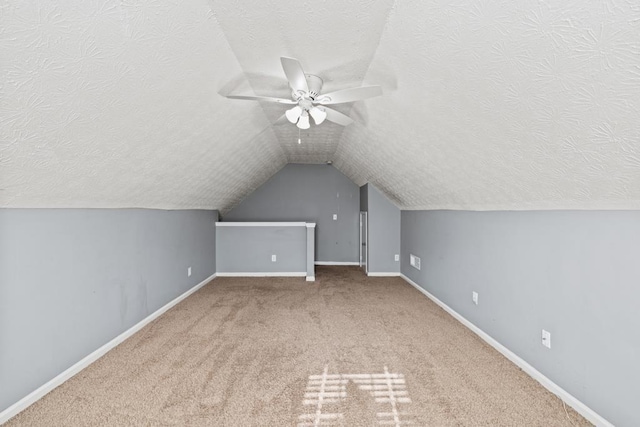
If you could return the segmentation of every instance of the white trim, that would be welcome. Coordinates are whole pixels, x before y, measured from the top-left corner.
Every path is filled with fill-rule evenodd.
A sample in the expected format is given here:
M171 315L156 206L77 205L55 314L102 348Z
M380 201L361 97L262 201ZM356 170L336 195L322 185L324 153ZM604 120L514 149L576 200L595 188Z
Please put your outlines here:
M306 227L309 228L314 228L316 227L316 223L306 223Z
M315 265L336 266L359 266L359 262L345 262L325 261L315 261Z
M368 271L367 276L374 277L397 277L401 276L401 273L397 272L369 272Z
M216 277L303 277L307 276L307 272L218 272Z
M79 361L55 377L27 395L0 413L0 425L6 422L27 408L53 390L77 374L140 330L148 324L182 301L195 292L214 279L217 275L215 273L188 290L184 293L157 310L136 324Z
M311 282L315 281L315 276L307 276L306 279L306 281Z
M593 424L599 427L615 427L611 423L559 386L528 363L461 315L420 286L405 275L401 274L402 278L435 303L490 345L530 376L541 384L548 390L557 396Z
M296 226L304 227L308 224L313 224L315 227L315 223L298 222L217 222L214 224L218 227L267 227Z

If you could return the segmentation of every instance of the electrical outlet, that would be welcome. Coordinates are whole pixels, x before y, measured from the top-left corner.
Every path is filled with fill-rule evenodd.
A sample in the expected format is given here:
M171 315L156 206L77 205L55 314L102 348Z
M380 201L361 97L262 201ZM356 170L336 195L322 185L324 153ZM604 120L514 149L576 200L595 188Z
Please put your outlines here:
M475 305L478 305L478 293L474 291L472 293L472 300Z
M543 329L542 332L542 345L550 349L551 347L551 333Z
M333 214L333 220L337 220L337 214Z
M192 271L191 267L188 267L187 272L188 277L190 277L192 273Z
M420 270L421 266L420 268L421 261L420 258L412 254L410 254L410 265L417 269L418 270Z
M394 259L396 262L400 260L400 256L399 254L395 254Z
M274 253L271 257L271 261L274 262L276 262L277 258L275 254Z

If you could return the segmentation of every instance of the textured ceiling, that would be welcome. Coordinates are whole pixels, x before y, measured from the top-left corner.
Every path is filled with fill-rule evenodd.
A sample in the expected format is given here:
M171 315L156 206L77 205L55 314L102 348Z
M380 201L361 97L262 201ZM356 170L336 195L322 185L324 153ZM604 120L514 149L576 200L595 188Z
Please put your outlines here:
M207 1L125 3L105 1L64 2L22 2L0 3L0 71L2 80L0 99L0 205L30 207L142 207L165 208L218 208L232 205L286 164L286 158L269 123L259 105L233 103L216 93L231 77L242 71Z
M265 1L195 0L180 2L69 1L65 3L0 1L0 206L48 207L230 208L287 162L322 162L329 160L358 184L372 182L404 209L640 209L640 4L634 0L497 2L483 1ZM344 129L329 122L302 132L302 145L297 145L298 131L294 125L271 125L286 109L281 105L228 100L218 93L289 96L278 57L298 57L307 72L320 75L325 81L324 92L365 84L382 84L384 96L340 107L357 121Z
M357 183L372 182L405 209L640 209L640 4L637 0L621 1L608 0L588 1L551 0L547 1L398 1L390 16L366 80L380 69L389 70L397 78L397 89L366 102L367 122L347 127L340 140L334 164Z

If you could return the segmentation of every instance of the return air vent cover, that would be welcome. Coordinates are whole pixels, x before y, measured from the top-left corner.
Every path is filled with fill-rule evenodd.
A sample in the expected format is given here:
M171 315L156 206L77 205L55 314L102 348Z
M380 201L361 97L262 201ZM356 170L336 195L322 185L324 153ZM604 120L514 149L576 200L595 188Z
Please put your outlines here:
M420 270L420 265L421 261L420 258L412 254L410 254L410 265L419 270Z

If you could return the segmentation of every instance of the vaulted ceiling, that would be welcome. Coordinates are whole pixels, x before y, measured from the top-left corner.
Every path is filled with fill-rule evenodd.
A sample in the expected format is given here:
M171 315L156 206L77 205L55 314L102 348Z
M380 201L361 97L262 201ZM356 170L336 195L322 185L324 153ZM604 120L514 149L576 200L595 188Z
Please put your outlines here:
M0 207L124 207L229 209L288 162L322 163L328 160L359 185L370 181L404 209L640 209L640 5L634 0L447 1L215 0L129 2L104 0L52 2L0 2ZM325 81L323 92L367 84L381 84L384 96L338 107L357 121L346 128L327 122L302 132L298 145L298 129L292 124L274 125L287 106L226 99L221 93L291 96L278 58L284 56L298 58L307 72L321 76Z

